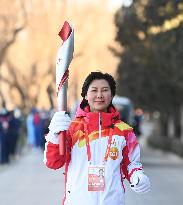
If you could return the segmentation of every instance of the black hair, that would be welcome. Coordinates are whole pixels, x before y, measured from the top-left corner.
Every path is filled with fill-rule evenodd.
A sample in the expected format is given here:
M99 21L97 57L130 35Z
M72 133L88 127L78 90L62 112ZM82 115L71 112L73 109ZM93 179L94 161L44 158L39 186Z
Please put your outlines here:
M107 81L109 85L111 90L112 96L115 96L116 90L116 83L114 79L111 75L107 73L103 73L99 71L95 71L97 72L91 72L86 78L83 84L82 89L81 95L83 98L83 100L81 104L81 108L84 108L87 104L88 106L88 103L86 99L85 98L86 95L90 84L91 84L92 81L98 79L98 80L103 79Z

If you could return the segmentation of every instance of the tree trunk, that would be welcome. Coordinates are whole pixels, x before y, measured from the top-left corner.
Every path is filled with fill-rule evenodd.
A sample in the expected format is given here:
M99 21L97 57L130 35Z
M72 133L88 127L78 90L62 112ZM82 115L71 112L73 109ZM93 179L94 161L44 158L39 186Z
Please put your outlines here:
M53 90L51 85L49 85L47 89L47 93L49 98L50 104L50 109L53 109L54 108L53 95Z
M181 105L180 110L180 119L181 133L181 142L183 142L183 105Z
M1 93L1 90L0 90L0 100L1 100L1 107L3 107L6 108L6 102L4 97L3 94ZM1 87L0 88L1 89ZM1 86L1 85L0 85Z
M175 123L174 125L175 121L172 115L168 117L168 137L170 138L174 138L175 136Z
M161 134L160 132L161 136L166 137L168 137L168 115L164 113L161 113L160 120L160 130Z
M175 137L179 139L180 139L181 135L181 106L180 106L174 109L174 116L175 130Z

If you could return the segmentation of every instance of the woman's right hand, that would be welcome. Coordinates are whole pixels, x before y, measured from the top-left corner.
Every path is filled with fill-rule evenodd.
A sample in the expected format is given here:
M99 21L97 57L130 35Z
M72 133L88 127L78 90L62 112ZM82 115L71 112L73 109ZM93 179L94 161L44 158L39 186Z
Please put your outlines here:
M46 141L52 142L54 144L59 144L58 134L59 132L68 130L69 127L71 122L71 119L68 114L64 111L58 111L60 112L56 112L53 116L51 120L50 124L48 128L49 128L49 132L46 136Z
M58 134L59 132L68 130L69 127L71 122L71 119L68 114L64 111L58 111L60 112L56 112L53 116L50 123L49 127L48 127L50 132L55 133L53 134Z

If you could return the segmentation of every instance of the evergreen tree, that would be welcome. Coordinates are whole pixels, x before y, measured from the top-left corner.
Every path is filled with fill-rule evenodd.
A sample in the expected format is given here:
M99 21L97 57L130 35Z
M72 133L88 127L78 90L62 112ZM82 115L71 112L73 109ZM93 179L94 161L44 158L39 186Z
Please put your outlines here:
M118 67L118 90L120 95L125 95L131 98L136 106L140 106L147 110L152 112L158 110L161 114L161 119L163 135L167 135L167 123L170 116L174 118L176 130L176 135L180 137L180 108L183 103L183 68L182 70L183 60L182 56L183 50L183 0L134 0L134 3L129 7L123 7L116 13L115 22L117 29L116 39L124 49L120 56L121 60Z

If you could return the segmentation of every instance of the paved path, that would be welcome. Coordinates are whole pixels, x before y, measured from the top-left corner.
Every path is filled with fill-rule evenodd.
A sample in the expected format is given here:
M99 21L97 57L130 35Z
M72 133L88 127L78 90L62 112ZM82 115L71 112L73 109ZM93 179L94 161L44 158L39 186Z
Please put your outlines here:
M33 152L28 152L25 156L13 163L8 167L0 167L0 205L56 205L60 205L60 201L63 194L63 170L61 169L57 171L51 170L45 167L42 161L43 157L43 153L37 150Z
M61 169L57 171L47 169L42 162L43 157L43 153L39 151L35 151L33 152L29 152L24 156L7 166L0 167L0 205L60 205L60 202L63 195L63 170ZM146 174L150 177L151 183L151 192L145 195L140 196L130 190L127 183L126 200L126 205L182 205L183 203L183 160L177 156L148 148L145 143L145 139L144 137L139 140L142 148L142 160L144 164Z
M126 200L127 204L128 205L182 205L183 203L183 159L173 154L168 153L157 150L147 147L146 142L147 137L151 132L152 134L153 126L151 123L143 123L142 129L144 136L138 140L141 146L142 153L141 151L141 159L143 163L146 174L150 177L151 185L151 191L145 195L138 195L127 188ZM128 183L127 186L128 188Z
M142 160L146 174L150 177L151 185L151 191L145 195L140 196L134 193L128 189L126 196L127 200L127 205L182 205L183 203L183 176L182 178L183 172L183 160L175 155L166 153L148 148L143 146L142 153Z

